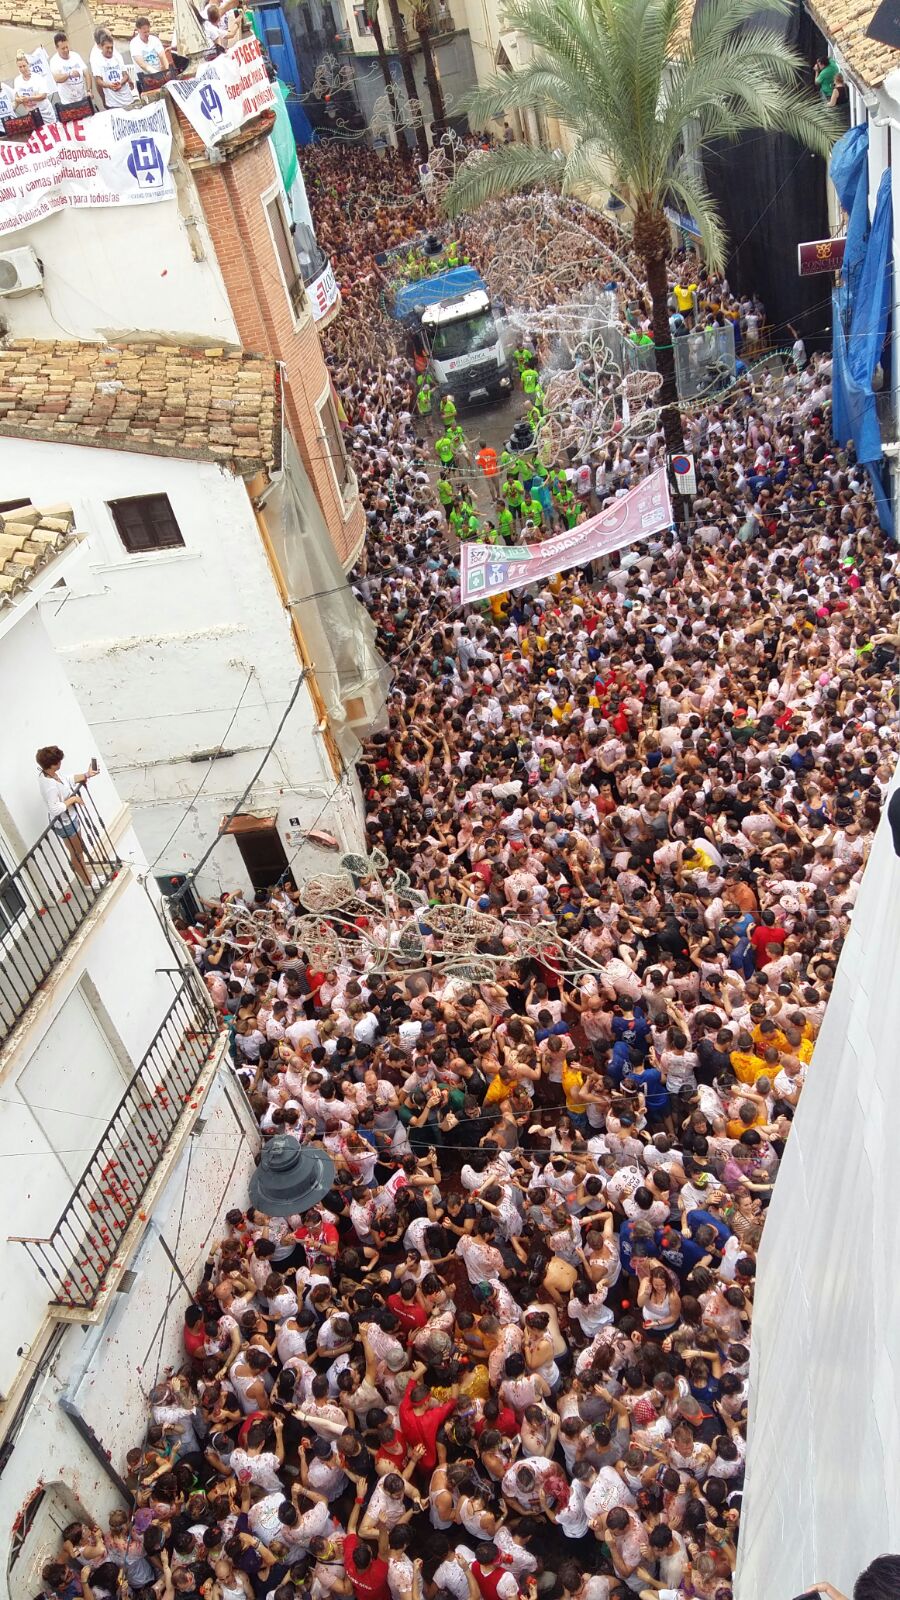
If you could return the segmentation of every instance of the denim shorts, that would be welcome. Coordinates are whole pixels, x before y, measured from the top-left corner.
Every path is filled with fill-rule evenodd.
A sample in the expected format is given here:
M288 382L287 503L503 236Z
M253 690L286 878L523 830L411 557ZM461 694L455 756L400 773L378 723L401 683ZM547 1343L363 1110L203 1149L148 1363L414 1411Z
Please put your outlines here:
M80 831L80 824L77 818L74 818L67 814L56 819L52 825L53 831L61 837L68 838L76 836Z

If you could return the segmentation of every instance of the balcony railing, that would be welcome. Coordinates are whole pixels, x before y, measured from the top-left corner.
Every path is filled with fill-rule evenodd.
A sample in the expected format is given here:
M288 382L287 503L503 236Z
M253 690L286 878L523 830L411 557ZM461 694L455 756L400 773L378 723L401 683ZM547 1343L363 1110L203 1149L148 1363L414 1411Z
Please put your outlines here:
M85 862L92 881L90 887L77 876L65 840L50 824L18 866L9 872L0 866L0 1042L7 1037L56 966L104 890L123 867L90 793L82 789L82 804L74 810L80 823Z
M107 1287L107 1275L120 1264L117 1258L125 1233L139 1213L144 1197L165 1155L179 1120L193 1108L192 1096L216 1046L219 1028L198 982L186 978L124 1094L55 1228L47 1238L14 1237L11 1241L23 1244L50 1289L52 1307L90 1310Z

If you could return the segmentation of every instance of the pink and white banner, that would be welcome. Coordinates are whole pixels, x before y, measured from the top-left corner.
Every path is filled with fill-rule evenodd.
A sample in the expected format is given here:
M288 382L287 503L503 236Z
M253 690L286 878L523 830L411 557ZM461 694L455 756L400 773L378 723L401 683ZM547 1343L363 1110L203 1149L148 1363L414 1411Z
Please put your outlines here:
M603 511L575 527L540 543L514 546L469 544L461 545L461 603L476 602L505 591L526 586L630 545L643 537L669 527L672 521L672 511L665 471L660 468Z

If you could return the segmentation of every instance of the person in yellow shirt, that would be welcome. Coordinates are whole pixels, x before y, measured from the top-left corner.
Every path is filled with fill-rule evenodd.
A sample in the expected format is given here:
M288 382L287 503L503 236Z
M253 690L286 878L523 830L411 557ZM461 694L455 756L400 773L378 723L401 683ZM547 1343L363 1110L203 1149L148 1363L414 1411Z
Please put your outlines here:
M567 1058L564 1062L562 1070L562 1085L567 1111L575 1126L583 1130L587 1125L587 1105L580 1096L584 1086L583 1073Z
M780 1053L789 1051L790 1047L789 1042L784 1034L770 1018L764 1016L753 1029L752 1040L758 1051L762 1056L767 1048L773 1048Z
M497 1073L492 1079L485 1093L483 1101L484 1106L499 1104L509 1098L516 1086L516 1080L510 1068L502 1064Z
M737 1048L730 1053L730 1062L735 1075L740 1082L752 1088L758 1077L766 1073L767 1069L766 1063L762 1056L755 1053L753 1049L753 1040L749 1034L742 1032L738 1035Z
M687 319L693 317L695 306L694 296L696 295L698 287L696 283L687 283L686 278L680 283L673 286L673 293L678 311Z

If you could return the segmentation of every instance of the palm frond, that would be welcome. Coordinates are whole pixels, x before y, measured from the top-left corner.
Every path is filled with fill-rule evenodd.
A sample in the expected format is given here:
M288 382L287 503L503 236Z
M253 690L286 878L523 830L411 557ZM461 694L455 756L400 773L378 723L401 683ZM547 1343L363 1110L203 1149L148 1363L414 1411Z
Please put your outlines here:
M465 211L475 209L488 201L535 187L561 188L565 173L565 159L548 151L510 143L475 159L463 162L446 190L443 203L448 215L454 217Z
M717 205L704 180L688 167L683 160L670 174L668 182L668 196L678 209L694 218L699 227L704 257L714 270L721 270L724 266L727 250L727 236Z

